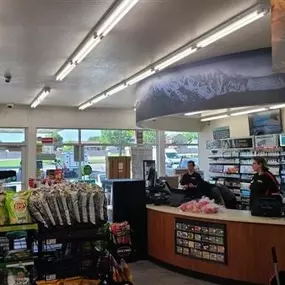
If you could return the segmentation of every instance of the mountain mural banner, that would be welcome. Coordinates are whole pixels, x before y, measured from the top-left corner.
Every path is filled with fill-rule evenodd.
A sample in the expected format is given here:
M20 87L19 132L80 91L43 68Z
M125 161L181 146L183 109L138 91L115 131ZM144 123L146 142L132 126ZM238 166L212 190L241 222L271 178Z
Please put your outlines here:
M276 72L285 72L285 0L271 0L271 24L272 46L272 55L273 71Z
M192 63L187 63L167 69L150 77L139 83L136 89L137 102L136 107L136 119L137 123L147 120L152 120L159 117L191 112L229 108L252 106L263 104L285 103L285 73L272 73L272 53L270 48L257 50L227 55Z

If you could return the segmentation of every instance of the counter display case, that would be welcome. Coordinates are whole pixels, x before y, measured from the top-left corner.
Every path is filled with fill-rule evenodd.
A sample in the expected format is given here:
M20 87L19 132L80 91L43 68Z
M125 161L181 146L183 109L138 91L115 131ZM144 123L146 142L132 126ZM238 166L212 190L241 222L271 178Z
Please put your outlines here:
M209 223L198 221L186 219L175 219L175 253L192 258L196 258L208 261L216 262L226 264L227 260L226 231L226 224Z

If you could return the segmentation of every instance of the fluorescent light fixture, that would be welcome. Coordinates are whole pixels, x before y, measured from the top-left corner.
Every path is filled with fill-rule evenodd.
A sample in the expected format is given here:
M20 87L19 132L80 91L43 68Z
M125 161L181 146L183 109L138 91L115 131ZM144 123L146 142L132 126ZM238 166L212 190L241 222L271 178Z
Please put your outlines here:
M78 64L90 53L92 49L100 43L101 39L102 38L98 37L92 36L80 49L77 53L73 58L72 60L73 62Z
M285 108L285 104L280 104L278 105L270 106L269 109L276 109Z
M93 104L91 102L87 102L83 104L79 107L79 110L83 110L91 106Z
M32 101L31 108L36 108L50 93L50 88L48 87L44 87L46 88L43 88L33 102Z
M57 82L58 81L62 81L76 66L73 62L69 62L58 74L56 77Z
M191 47L186 49L182 51L181 51L165 60L160 63L153 68L156 70L161 70L173 64L178 61L179 61L184 58L197 51L197 48L196 48Z
M226 114L222 115L216 116L206 118L202 118L201 121L202 122L210 121L224 118L228 117L228 115Z
M107 94L104 94L100 95L96 97L91 101L92 105L95 104L100 101L108 97L108 95Z
M245 16L221 29L215 33L207 37L203 40L197 43L198 48L199 47L203 47L207 46L216 41L228 35L245 26L263 17L266 13L266 12L258 10L257 10L245 15Z
M134 84L142 80L155 73L155 70L149 69L135 76L126 82L127 85L129 86Z
M107 95L110 96L114 94L119 92L127 87L128 86L124 83L121 84L113 88L106 92Z
M254 109L242 111L234 113L229 114L232 116L236 116L248 114L259 112L265 111L269 109L267 108L257 108L259 109Z
M197 112L191 112L183 114L186 116L192 116L197 115L202 113L202 111L195 111Z
M121 19L137 4L139 0L122 0L120 4L113 10L109 16L107 16L106 20L102 22L102 23L96 31L98 36L106 36Z

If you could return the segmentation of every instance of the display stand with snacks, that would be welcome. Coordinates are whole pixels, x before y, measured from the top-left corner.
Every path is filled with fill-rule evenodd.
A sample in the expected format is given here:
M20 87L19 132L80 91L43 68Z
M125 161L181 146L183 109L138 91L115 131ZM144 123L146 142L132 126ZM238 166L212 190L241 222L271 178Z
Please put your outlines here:
M0 272L0 285L84 285L107 284L131 284L131 273L123 259L117 258L112 256L110 225L107 223L107 215L106 198L100 187L95 184L62 182L48 180L43 184L38 182L32 190L18 192L4 191L0 192L0 211L2 215L0 231L1 238L0 243L0 262L2 266Z

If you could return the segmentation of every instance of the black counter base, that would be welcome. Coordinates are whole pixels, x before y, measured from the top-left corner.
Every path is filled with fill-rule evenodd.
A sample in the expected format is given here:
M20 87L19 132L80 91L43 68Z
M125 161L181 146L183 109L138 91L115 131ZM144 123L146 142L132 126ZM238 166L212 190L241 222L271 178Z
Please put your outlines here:
M153 263L168 270L187 276L193 278L198 279L217 284L224 285L261 285L263 284L245 282L229 279L223 278L202 273L185 269L172 265L169 264L154 258L150 256L148 256L148 260Z

